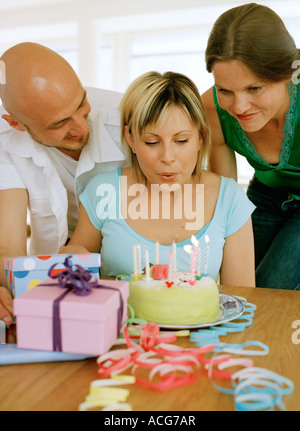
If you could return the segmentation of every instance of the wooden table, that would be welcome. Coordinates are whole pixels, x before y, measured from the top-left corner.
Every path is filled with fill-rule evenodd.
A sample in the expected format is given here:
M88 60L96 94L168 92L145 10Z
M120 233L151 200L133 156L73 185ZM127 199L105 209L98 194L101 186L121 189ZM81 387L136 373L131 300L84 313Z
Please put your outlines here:
M252 325L240 333L234 333L221 337L222 342L237 344L254 340L258 340L267 345L270 350L269 355L253 357L255 366L266 368L292 380L295 385L293 394L284 396L283 400L287 410L300 410L300 333L297 338L296 329L292 327L294 321L300 320L300 292L254 288L238 288L221 286L220 291L241 296L257 306ZM82 361L13 365L6 365L0 366L0 411L76 411L89 392L89 384L94 380L98 379L96 359L87 359ZM128 402L132 405L133 411L227 411L234 410L233 396L222 393L214 388L207 376L203 374L197 381L189 385L176 388L166 392L160 392L136 385L127 386L130 391ZM186 338L179 339L179 345L196 347ZM299 339L299 344L292 343Z

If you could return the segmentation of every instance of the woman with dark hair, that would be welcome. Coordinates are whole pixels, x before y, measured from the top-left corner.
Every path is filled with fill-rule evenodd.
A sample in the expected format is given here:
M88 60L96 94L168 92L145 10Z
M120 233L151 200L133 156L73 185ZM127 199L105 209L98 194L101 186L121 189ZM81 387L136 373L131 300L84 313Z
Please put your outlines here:
M252 215L255 245L256 273L256 285L260 287L300 290L300 126L299 109L300 93L297 69L299 54L294 42L281 19L273 10L261 5L252 3L225 11L217 20L210 34L206 51L206 69L214 75L215 85L202 96L212 129L212 139L211 170L221 175L237 179L235 152L245 156L255 172L247 191L248 196L257 208Z

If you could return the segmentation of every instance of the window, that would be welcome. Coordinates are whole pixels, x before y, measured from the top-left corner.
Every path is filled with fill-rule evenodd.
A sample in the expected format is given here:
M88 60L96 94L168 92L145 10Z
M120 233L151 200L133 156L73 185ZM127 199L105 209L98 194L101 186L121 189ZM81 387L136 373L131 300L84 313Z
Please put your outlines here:
M162 73L169 70L179 72L188 76L195 82L201 93L212 85L213 81L211 75L206 72L204 58L206 42L207 38L198 31L178 31L176 32L170 32L166 34L157 34L153 36L136 37L132 39L130 69L130 82L143 73L153 69Z
M97 75L97 86L123 92L132 80L143 73L152 70L163 72L170 70L186 74L194 81L201 94L213 85L213 77L206 70L204 56L208 36L213 23L222 12L236 5L229 4L221 6L212 6L191 10L142 15L131 17L101 20L101 34L99 46L99 67ZM277 1L263 3L274 9L282 18L296 43L300 48L300 29L299 25L300 13L300 3L291 0L284 3ZM253 175L254 171L245 158L237 155L239 179L240 184L247 184Z
M105 2L99 7L87 7L87 1L74 1L70 0L58 1L30 0L27 5L31 8L30 23L40 22L38 25L24 25L22 13L27 9L22 0L7 1L2 0L1 19L5 20L6 11L11 21L6 20L0 31L0 55L10 46L26 40L41 43L56 51L68 60L78 74L84 85L98 87L123 92L132 80L146 71L155 70L162 72L172 70L186 74L194 81L202 93L213 84L212 76L206 72L204 57L207 39L212 26L217 17L226 10L237 5L238 2L221 4L217 1L207 2L202 7L189 8L189 1L185 0L188 8L179 10L174 9L172 0L169 3L169 10L145 13L136 13L135 1L127 1L126 10L114 11L115 16L108 16L109 6ZM300 49L300 0L267 0L262 3L268 5L281 16ZM244 158L238 157L240 181L247 183L253 172ZM145 5L145 10L155 10L155 4L152 8ZM14 14L9 13L9 9L14 7ZM17 19L15 24L12 19L13 15ZM144 10L140 2L139 11ZM164 7L167 7L168 1L164 1ZM63 22L65 15L69 21ZM56 10L53 5L57 3ZM16 24L22 22L22 26Z
M0 30L0 55L9 48L14 45L26 41L40 43L59 53L61 55L70 63L77 73L79 73L79 62L77 42L77 24L74 22L65 22L63 23L58 23L43 25L25 26L14 28L6 28Z

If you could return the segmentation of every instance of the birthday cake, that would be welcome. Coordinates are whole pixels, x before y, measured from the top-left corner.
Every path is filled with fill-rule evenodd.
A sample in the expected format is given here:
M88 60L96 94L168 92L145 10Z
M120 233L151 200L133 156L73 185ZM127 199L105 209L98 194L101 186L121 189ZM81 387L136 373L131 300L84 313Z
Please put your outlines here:
M218 287L213 279L208 276L197 276L191 280L190 272L186 273L181 272L173 272L171 279L168 273L168 265L157 264L151 268L151 277L141 275L137 277L132 277L130 281L130 288L129 303L132 307L137 317L163 325L193 325L214 322L219 314L219 292Z

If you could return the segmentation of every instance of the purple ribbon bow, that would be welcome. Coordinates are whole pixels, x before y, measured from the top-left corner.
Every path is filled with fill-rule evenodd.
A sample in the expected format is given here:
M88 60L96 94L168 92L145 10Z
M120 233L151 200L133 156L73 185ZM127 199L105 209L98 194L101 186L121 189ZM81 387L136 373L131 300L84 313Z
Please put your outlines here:
M89 271L79 265L75 265L76 269L74 270L72 266L72 261L70 261L71 256L67 256L64 262L65 270L52 276L52 272L57 263L51 266L48 272L50 278L57 279L59 287L66 289L63 294L54 300L53 305L53 351L62 351L61 327L60 310L60 303L66 295L72 291L77 295L82 296L86 296L90 294L93 288L100 288L117 291L119 293L120 301L120 305L118 311L118 323L117 336L120 334L122 322L123 310L124 305L122 296L120 290L115 288L99 284L97 280L93 279ZM46 285L53 286L53 284L41 284Z
M52 275L52 272L57 263L51 266L48 272L49 277L53 278L58 280L58 283L61 288L73 289L75 294L81 296L88 296L93 288L97 287L97 281L93 279L90 272L79 265L74 266L78 269L74 270L72 266L71 256L67 256L64 262L65 270L54 275Z

